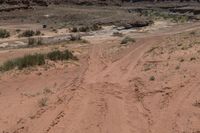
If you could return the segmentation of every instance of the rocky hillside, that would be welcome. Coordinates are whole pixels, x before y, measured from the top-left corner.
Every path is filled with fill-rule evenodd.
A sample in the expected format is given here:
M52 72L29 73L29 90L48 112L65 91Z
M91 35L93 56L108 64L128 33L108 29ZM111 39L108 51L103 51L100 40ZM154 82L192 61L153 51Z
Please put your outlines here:
M25 5L33 5L48 6L50 4L68 4L85 5L123 5L121 4L126 3L143 2L164 2L167 0L0 0L0 4L3 5L1 4L18 5L22 4ZM196 2L194 1L200 2L200 0L171 0L171 2ZM169 0L168 1L169 3Z

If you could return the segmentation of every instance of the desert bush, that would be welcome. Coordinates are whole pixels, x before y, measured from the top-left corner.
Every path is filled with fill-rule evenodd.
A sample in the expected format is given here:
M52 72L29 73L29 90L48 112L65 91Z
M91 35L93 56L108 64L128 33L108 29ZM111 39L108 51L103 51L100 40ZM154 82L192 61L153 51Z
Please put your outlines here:
M41 35L41 31L37 30L35 33L36 36Z
M47 29L47 25L43 24L45 25L41 26L45 29L46 27Z
M48 98L46 96L45 98L41 98L38 102L39 107L42 107L47 106Z
M82 32L89 32L90 31L90 27L88 26L81 26L83 27L79 27L79 31Z
M96 31L102 29L102 27L101 26L97 24L93 24L90 28L92 31Z
M153 77L152 75L149 79L150 81L154 81L155 79L154 75Z
M66 51L62 52L58 50L55 51L53 51L47 54L47 59L49 59L53 61L61 60L62 62L62 60L75 59L76 57L72 54L73 53L68 50L64 50Z
M37 45L43 45L43 43L42 38L38 38L37 41Z
M60 60L60 61L72 59L73 60L77 60L77 57L74 56L72 52L68 50L63 51L55 50L57 51L53 51L46 54L40 54L26 55L23 57L18 58L6 61L0 68L0 71L8 71L13 69L16 68L20 70L24 69L25 68L35 66L39 66L45 64L45 59L48 59L54 61Z
M90 26L84 26L76 27L72 27L71 32L83 32L96 31L102 29L102 27L101 26L97 24L94 24Z
M22 58L20 58L16 60L16 64L19 70L20 69L21 69L29 67L38 65L42 65L45 64L45 59L44 55L40 54L37 54L33 55L26 55Z
M123 34L119 32L113 32L113 36L119 37L123 37Z
M35 35L35 32L31 30L27 30L23 32L20 36L25 37L30 37Z
M16 66L15 62L12 60L8 60L10 61L6 61L0 68L0 71L8 71L15 68Z
M193 106L198 107L200 108L200 101L195 100L197 101L193 104Z
M0 29L0 38L6 38L10 36L10 33L8 31L4 29Z
M17 34L18 33L21 32L21 29L16 29Z
M81 40L81 36L78 34L73 34L71 35L70 36L70 41L80 41Z
M41 35L41 31L36 30L38 31L29 30L24 31L21 35L18 36L23 37L29 37Z
M33 46L35 43L35 39L33 38L28 38L28 46Z
M31 47L37 45L37 46L42 45L43 45L43 43L42 38L38 37L40 38L28 38L28 46Z
M134 43L135 41L136 40L132 38L127 36L127 37L124 38L121 42L121 44L126 44L130 42Z
M45 59L44 55L40 54L36 54L32 55L25 55L24 57L18 58L11 60L6 61L0 68L1 71L8 71L12 69L17 68L21 70L21 69L26 68L32 66L41 65L45 64Z
M70 29L72 33L73 32L78 32L78 28L76 27L72 27L72 29Z

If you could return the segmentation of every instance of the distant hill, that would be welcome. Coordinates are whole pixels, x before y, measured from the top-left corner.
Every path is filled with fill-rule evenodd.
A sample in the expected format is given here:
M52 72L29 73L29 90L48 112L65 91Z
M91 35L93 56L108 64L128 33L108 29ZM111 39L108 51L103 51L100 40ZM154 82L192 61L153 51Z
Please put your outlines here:
M0 4L18 5L21 4L29 5L36 4L42 6L48 6L50 4L68 4L85 5L123 5L121 4L126 3L143 2L196 2L194 1L200 2L200 0L0 0Z

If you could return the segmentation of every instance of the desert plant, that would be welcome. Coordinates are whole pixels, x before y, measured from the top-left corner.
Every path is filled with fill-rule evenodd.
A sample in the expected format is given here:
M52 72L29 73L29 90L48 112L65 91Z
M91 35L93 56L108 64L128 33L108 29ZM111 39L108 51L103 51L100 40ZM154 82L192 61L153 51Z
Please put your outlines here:
M197 101L193 104L193 106L198 107L200 108L200 101L195 100Z
M93 24L90 28L92 31L96 31L102 29L102 27L101 26L97 24Z
M10 61L6 61L0 68L0 71L8 71L15 68L16 66L15 62L12 60L8 60Z
M43 42L42 38L38 38L37 41L37 45L43 45Z
M39 66L45 64L45 59L48 59L54 61L60 60L60 61L72 59L73 60L77 60L77 57L74 56L71 51L67 50L63 51L64 52L57 50L55 51L53 51L46 54L40 54L26 55L23 57L18 58L6 61L1 67L0 65L0 71L8 71L12 69L17 68L21 70L25 68L35 66Z
M71 53L73 52L71 52L67 50L66 50L63 52L62 52L58 50L54 51L53 51L47 54L47 59L49 59L53 61L59 60L63 61L61 60L75 59L76 57Z
M89 32L90 31L90 27L88 26L81 26L83 27L79 27L79 31L82 32Z
M17 34L18 33L21 32L21 29L16 29Z
M35 35L35 32L32 30L27 30L23 32L20 36L25 37L30 37Z
M153 77L152 75L149 79L150 81L154 81L155 79L154 75Z
M21 70L21 69L32 66L41 65L45 64L45 59L44 55L40 54L35 54L33 55L25 55L24 57L18 58L11 60L6 61L0 68L1 71L8 71L12 69L17 68Z
M38 101L39 108L40 107L42 107L47 106L48 98L46 97L42 98Z
M177 70L181 68L180 67L178 64L175 69Z
M28 46L31 47L35 45L37 46L42 45L43 45L43 43L42 38L38 37L39 38L28 38Z
M80 41L81 40L81 36L78 34L73 34L71 35L70 36L70 41Z
M74 32L78 32L78 28L76 27L71 27L73 28L69 31Z
M45 29L46 27L47 29L47 25L43 24L45 25L41 26Z
M44 95L45 94L53 93L50 89L46 88L43 90Z
M35 33L36 36L41 35L41 31L37 30Z
M42 65L45 64L45 59L44 55L40 54L35 54L33 55L25 55L24 57L16 59L15 62L15 63L18 68L18 69L22 70L21 69L29 67L38 65Z
M124 38L121 42L121 44L126 44L130 42L133 43L135 42L135 39L132 38L127 36L127 37Z
M36 31L31 30L28 30L24 31L21 35L20 33L19 37L29 37L41 35L41 31L38 30Z
M11 35L10 34L8 31L4 29L0 29L0 38L7 38Z
M33 46L35 43L36 42L34 38L28 38L28 46Z
M123 34L119 32L113 32L113 36L119 37L123 37Z

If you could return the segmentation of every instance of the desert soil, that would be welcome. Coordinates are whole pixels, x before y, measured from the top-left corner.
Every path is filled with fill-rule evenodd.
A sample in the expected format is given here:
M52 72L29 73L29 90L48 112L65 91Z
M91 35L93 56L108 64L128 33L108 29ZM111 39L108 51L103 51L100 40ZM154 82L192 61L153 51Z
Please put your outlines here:
M200 133L200 70L199 72L200 64L200 23L188 23L158 29L151 28L145 31L136 33L132 32L126 34L136 39L136 42L123 45L119 42L124 38L110 36L90 37L85 38L91 43L85 44L76 44L49 46L43 46L34 48L5 50L0 51L0 62L29 53L42 52L46 52L55 49L72 49L79 59L78 61L58 62L54 63L50 62L45 66L27 69L22 71L16 70L0 74L0 133Z

